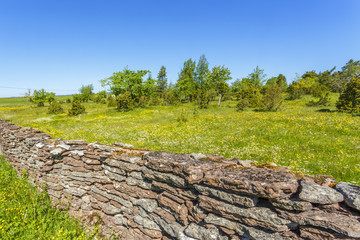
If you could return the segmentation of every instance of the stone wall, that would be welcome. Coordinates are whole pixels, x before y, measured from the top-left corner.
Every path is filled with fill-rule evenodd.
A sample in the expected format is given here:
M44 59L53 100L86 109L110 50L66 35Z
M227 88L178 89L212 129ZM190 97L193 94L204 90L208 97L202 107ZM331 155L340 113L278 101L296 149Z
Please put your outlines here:
M360 238L360 203L359 186L346 183L338 183L324 177L310 177L268 164L257 166L251 162L224 158L220 156L197 154L181 154L134 149L132 146L118 143L111 146L75 140L52 139L49 135L38 130L19 126L0 120L0 146L8 161L20 172L26 169L33 180L40 185L47 185L47 191L53 201L62 205L70 204L70 214L79 218L88 226L97 221L101 222L103 235L108 236L118 233L119 239L227 239L351 239Z

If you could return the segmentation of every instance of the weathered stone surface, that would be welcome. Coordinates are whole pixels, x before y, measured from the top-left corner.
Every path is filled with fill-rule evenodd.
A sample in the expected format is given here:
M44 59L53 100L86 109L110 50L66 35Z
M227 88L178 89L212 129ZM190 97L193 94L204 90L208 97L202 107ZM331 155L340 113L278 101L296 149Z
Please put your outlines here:
M105 160L105 162L106 164L112 166L112 167L116 167L123 170L128 171L138 171L140 170L140 166L136 164L132 163L130 163L115 159L109 159L109 158Z
M145 218L139 215L135 215L137 216L134 216L133 221L142 226L145 228L153 230L157 230L159 231L161 230L159 226L153 221L147 218Z
M194 186L197 191L204 195L216 197L217 198L233 204L237 204L242 205L248 207L253 207L257 204L258 200L258 198L254 197L238 195L238 194L227 193L227 192L208 187L195 184Z
M344 198L345 198L345 202L347 205L360 211L360 186L344 182L341 182L336 185L336 189L343 194Z
M307 211L312 209L312 204L308 202L295 200L285 199L273 199L275 200L270 200L270 203L275 207L281 208L287 210L303 211Z
M352 240L356 238L343 237L345 236L335 232L326 230L312 227L301 226L300 229L300 236L305 239L318 240L335 240L339 239L344 240Z
M150 213L154 211L154 210L158 208L158 205L156 200L150 199L132 199L132 203L135 205L141 206L143 209Z
M360 238L360 224L359 220L355 217L341 214L337 213L331 213L315 210L312 211L302 212L298 214L290 213L291 212L280 211L282 217L286 218L294 222L296 222L303 226L310 226L319 227L332 230L341 234L351 237Z
M305 182L306 181L301 181L301 190L299 196L300 199L306 201L313 203L326 204L331 204L340 202L344 200L344 198L342 194L331 188L322 186L315 183Z
M289 230L289 227L292 227L291 221L281 218L275 213L269 209L264 207L248 208L241 208L222 202L216 200L205 196L199 196L199 206L209 212L215 213L225 217L233 219L252 226L260 226L271 230L280 232Z
M215 188L222 189L232 192L237 193L272 199L279 198L289 198L289 196L297 191L298 187L298 182L292 173L285 169L274 169L262 168L242 169L222 168L218 168L206 172L203 180L204 184Z
M116 214L114 217L114 223L117 225L122 225L127 226L127 219L121 214Z
M121 211L120 209L114 206L109 203L97 202L99 203L97 203L106 214L113 215L120 213Z
M179 221L185 225L189 224L188 223L188 217L187 219L188 214L188 210L185 204L185 201L172 195L168 193L163 193L159 195L158 201L160 205L172 210L175 214L175 215L179 220Z
M104 197L108 199L113 200L117 202L122 205L121 210L124 211L130 211L133 206L132 203L124 199L112 194L110 194L97 188L98 187L94 186L91 189L91 191Z
M115 142L114 145L116 146L120 146L120 147L133 149L135 147L132 145L128 144L119 142Z
M131 186L137 186L144 189L150 190L151 188L151 183L147 180L140 180L132 177L128 177L127 179L126 177L126 183Z
M192 223L184 230L185 234L196 239L205 240L225 240L229 239L229 238L225 236L221 236L218 229L214 228L210 229L207 229L198 225L194 223Z
M175 175L167 173L163 173L149 169L150 168L145 168L143 169L144 177L147 179L163 182L169 183L174 185L178 187L185 187L186 184L184 179Z

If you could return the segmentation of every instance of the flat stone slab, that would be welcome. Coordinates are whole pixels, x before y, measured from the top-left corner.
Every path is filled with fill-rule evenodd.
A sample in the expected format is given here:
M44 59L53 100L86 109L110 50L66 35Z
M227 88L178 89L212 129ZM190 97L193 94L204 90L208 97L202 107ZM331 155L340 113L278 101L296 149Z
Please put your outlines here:
M344 199L343 195L335 190L329 187L325 187L314 183L304 182L306 181L301 181L301 191L299 195L299 199L313 203L324 204L332 204L340 202L342 202Z
M360 186L344 182L340 182L340 183L336 185L336 189L343 194L345 201L345 202L347 205L360 211Z

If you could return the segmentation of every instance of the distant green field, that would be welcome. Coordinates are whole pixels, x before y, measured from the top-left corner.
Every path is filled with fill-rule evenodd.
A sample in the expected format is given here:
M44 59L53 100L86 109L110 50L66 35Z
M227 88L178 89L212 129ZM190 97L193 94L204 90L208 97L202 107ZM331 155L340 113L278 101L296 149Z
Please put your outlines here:
M360 117L344 113L335 112L335 103L338 97L333 93L331 107L308 107L304 104L313 98L307 96L300 100L292 101L285 101L282 109L277 112L261 112L251 111L237 112L235 107L236 101L226 101L220 109L214 102L208 109L200 110L193 104L185 104L177 106L160 106L137 109L125 113L119 112L114 108L109 108L105 105L90 103L85 103L87 114L76 117L70 117L65 114L57 115L47 115L47 107L40 108L32 106L24 99L0 99L0 118L10 120L15 124L37 128L50 134L55 138L74 139L83 139L89 142L98 141L102 143L111 144L116 141L132 144L136 147L145 147L151 150L158 150L189 153L196 152L218 154L230 158L249 159L260 163L271 162L310 174L326 174L334 176L338 180L360 184ZM69 109L71 104L64 104L64 109ZM60 97L64 100L68 97Z

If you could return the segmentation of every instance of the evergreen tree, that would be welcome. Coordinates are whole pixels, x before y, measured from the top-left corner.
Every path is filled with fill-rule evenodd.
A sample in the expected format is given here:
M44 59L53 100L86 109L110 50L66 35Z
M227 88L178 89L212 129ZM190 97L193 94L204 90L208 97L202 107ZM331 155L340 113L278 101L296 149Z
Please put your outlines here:
M196 90L195 75L196 64L190 57L190 59L184 62L184 65L179 75L179 77L177 81L176 86L179 91L181 95L181 98L185 100L190 102L194 100Z
M166 91L167 87L167 76L166 67L164 66L162 66L158 74L157 79L157 91L160 97L164 98L164 92Z

